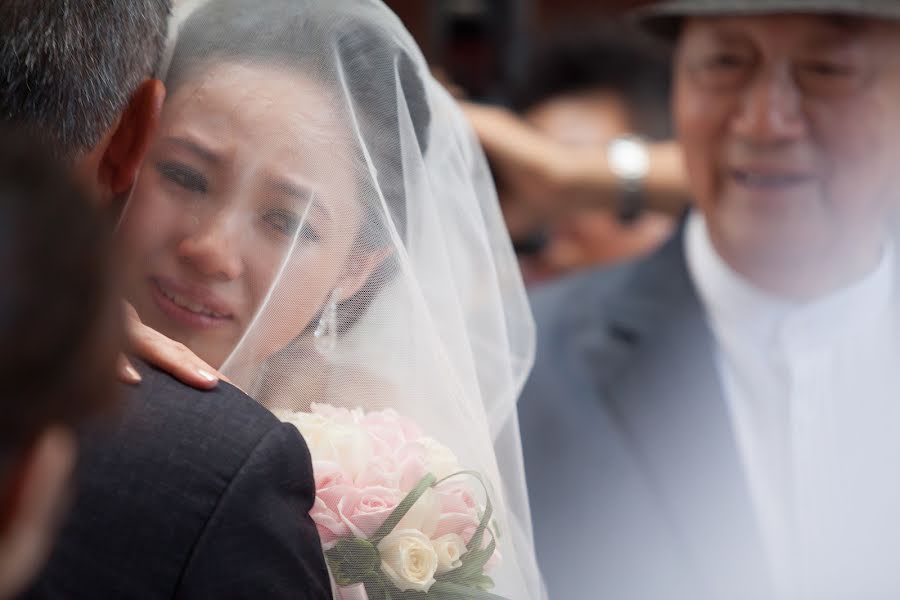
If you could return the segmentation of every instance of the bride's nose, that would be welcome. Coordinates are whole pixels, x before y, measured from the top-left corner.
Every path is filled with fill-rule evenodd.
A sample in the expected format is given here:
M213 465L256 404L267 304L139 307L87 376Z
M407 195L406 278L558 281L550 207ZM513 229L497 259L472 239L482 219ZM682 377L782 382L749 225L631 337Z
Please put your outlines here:
M188 232L178 245L178 257L188 263L204 276L228 281L236 279L243 273L242 246L241 240L243 228L240 223L240 219L226 211L210 216L204 219L189 215Z

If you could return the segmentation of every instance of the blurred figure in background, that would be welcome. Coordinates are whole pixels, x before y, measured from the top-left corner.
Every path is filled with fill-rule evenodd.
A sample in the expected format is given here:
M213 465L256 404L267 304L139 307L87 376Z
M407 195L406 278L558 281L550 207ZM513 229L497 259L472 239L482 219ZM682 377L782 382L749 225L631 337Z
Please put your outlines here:
M610 269L587 271L544 287L532 295L538 330L537 363L518 405L538 553L552 598L788 600L888 599L900 596L896 559L900 551L900 282L889 222L900 206L900 4L893 0L674 0L655 3L643 13L642 24L673 44L673 116L695 206L674 236L651 256Z
M655 52L633 36L623 35L621 24L581 31L569 26L549 38L536 53L521 89L514 95L513 106L530 126L550 139L567 146L603 151L614 140L628 136L659 139L669 136L668 118L669 72L666 55ZM504 173L498 173L498 183L508 224L517 239L526 280L533 282L592 265L609 263L642 254L654 248L671 233L672 218L655 211L647 211L625 220L609 207L595 204L581 204L564 197L548 198L546 203L562 205L553 219L542 219L525 198L517 198L515 186L504 187Z
M0 281L0 449L0 598L10 598L19 593L38 570L49 551L68 496L68 485L76 454L75 429L94 414L112 408L116 398L115 367L120 341L120 309L111 284L109 227L60 168L44 154L7 131L0 139Z

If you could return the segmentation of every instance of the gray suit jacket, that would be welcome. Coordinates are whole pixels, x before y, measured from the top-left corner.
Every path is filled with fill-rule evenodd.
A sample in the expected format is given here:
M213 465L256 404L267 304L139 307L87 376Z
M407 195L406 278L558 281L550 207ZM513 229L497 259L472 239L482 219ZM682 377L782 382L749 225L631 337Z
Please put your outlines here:
M26 597L30 599L152 600L157 599L330 599L330 584L317 530L308 513L316 495L311 462L306 444L293 426L280 423L269 411L232 386L223 383L209 393L191 389L160 372L140 364L144 380L138 387L129 389L123 410L114 423L84 436L74 504L44 572Z
M692 599L763 600L771 596L770 585L730 422L714 361L712 336L687 270L682 232L678 232L660 251L645 259L608 270L586 272L538 290L533 297L539 343L536 365L519 404L525 461L538 555L552 599L610 598L615 600Z

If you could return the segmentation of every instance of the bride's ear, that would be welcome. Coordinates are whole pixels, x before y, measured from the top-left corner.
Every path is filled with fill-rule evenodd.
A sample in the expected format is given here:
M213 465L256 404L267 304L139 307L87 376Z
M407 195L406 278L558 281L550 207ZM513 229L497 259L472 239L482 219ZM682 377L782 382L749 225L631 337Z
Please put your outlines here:
M393 253L389 246L382 249L366 253L362 253L349 259L347 270L337 284L341 291L341 302L345 301L354 296L369 279L372 273Z
M99 163L98 176L99 182L105 192L114 197L128 191L133 184L140 166L150 146L158 126L165 96L165 88L161 80L151 79L143 82L133 94L124 112L107 137Z

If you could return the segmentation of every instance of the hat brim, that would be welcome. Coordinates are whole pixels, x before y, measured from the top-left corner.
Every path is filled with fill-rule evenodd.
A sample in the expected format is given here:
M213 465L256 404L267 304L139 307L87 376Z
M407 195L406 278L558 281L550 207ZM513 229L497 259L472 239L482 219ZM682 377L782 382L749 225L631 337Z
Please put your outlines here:
M669 40L674 40L677 36L683 19L689 17L741 16L786 14L832 14L900 21L900 1L887 3L868 0L775 0L674 0L634 11L632 18L638 27L651 34Z

